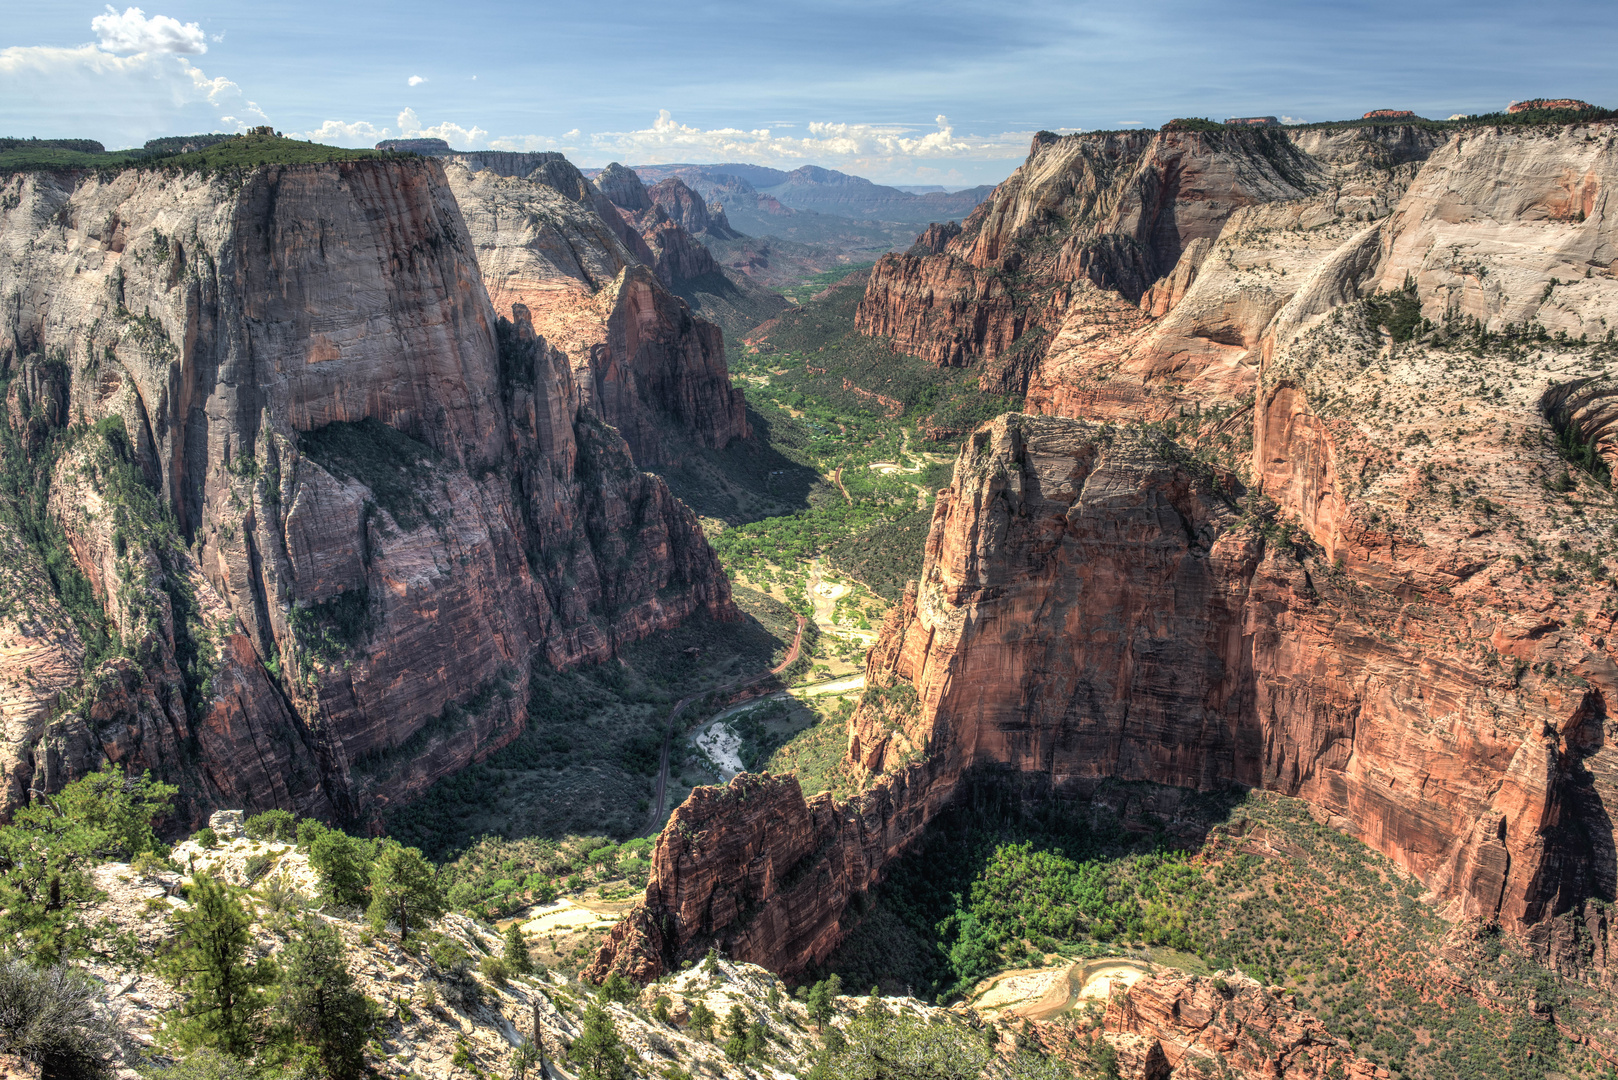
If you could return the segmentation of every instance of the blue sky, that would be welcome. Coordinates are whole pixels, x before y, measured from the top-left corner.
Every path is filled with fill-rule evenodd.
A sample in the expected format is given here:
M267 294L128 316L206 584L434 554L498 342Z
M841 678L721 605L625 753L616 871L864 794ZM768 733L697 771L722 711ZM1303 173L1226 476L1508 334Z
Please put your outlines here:
M743 160L786 167L812 162L895 183L967 184L1000 180L1023 158L1032 131L1156 126L1174 117L1270 114L1298 120L1342 119L1378 107L1410 108L1428 116L1496 110L1519 98L1556 95L1618 105L1618 5L1558 2L1172 3L762 2L462 3L235 3L153 0L143 10L61 0L9 0L0 31L0 134L91 137L117 148L158 136L270 123L287 133L350 146L408 134L442 135L458 148L557 149L581 164Z

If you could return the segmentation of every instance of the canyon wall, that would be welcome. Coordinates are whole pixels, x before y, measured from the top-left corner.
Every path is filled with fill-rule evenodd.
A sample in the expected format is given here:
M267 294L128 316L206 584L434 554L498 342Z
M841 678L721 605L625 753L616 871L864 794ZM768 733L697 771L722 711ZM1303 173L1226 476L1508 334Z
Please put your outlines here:
M671 291L670 266L712 257L676 226L677 237L651 233L661 245L657 251L602 192L559 154L467 154L444 159L447 180L466 222L468 239L498 317L515 323L515 306L521 305L535 332L566 357L584 403L622 434L642 468L675 463L694 447L719 449L748 433L744 398L730 384L720 327L694 315L685 301Z
M530 660L563 665L610 658L616 646L703 612L730 617L729 585L691 516L638 462L611 423L676 428L711 444L732 436L740 413L717 346L651 294L644 267L622 265L624 247L595 214L558 213L528 228L525 269L548 260L556 278L595 280L614 293L606 320L620 350L585 376L501 280L510 318L498 321L483 285L479 245L439 162L416 160L262 168L238 178L130 170L115 174L39 173L9 177L0 192L0 369L6 376L8 606L3 625L4 809L110 759L182 782L181 819L199 821L212 806L273 807L364 821L508 741L521 730ZM109 640L71 587L75 567L115 632ZM42 538L58 588L41 591L40 546L19 543L20 530ZM644 421L639 377L667 408ZM549 160L550 183L564 184L577 170ZM659 333L685 344L659 354Z
M1610 126L1463 130L1435 149L1384 130L1305 143L1335 184L1238 210L1136 298L1084 284L1029 386L1029 414L1003 417L972 435L936 505L922 573L868 655L867 695L851 721L847 764L869 778L866 796L807 812L779 787L769 816L717 812L711 795L680 808L659 843L643 921L658 924L655 942L625 929L597 960L646 972L714 942L789 973L828 953L847 900L880 876L888 842L914 835L973 768L1008 770L1079 798L1111 777L1203 791L1234 783L1292 794L1423 881L1446 916L1499 923L1562 958L1598 963L1608 947L1599 905L1618 894L1610 803L1618 798L1618 759L1606 736L1618 675L1615 646L1618 513L1601 460L1613 461L1609 324L1618 319L1618 231L1605 199L1618 174ZM796 889L817 873L829 889L807 913ZM1586 940L1551 915L1593 913L1595 933ZM767 855L790 830L783 860Z
M1092 286L1135 302L1160 278L1171 272L1191 244L1216 237L1232 213L1248 205L1302 196L1323 181L1321 166L1283 134L1262 129L1058 136L1043 132L1035 137L1027 161L966 219L957 234L925 243L922 250L885 256L873 270L856 322L860 331L889 338L897 349L945 366L989 360L998 382L1020 391L1048 336L1056 331L1068 306Z

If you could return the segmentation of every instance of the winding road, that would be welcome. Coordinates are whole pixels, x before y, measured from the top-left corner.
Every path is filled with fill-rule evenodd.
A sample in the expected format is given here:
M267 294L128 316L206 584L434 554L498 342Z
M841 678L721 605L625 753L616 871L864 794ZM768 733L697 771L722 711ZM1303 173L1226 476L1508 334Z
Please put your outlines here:
M677 719L691 702L707 695L727 692L748 687L778 674L798 659L806 618L800 615L797 619L795 638L790 649L781 663L767 672L687 696L675 704L670 713L662 751L657 786L657 797L647 836L656 836L660 831L665 809L667 783L671 745Z

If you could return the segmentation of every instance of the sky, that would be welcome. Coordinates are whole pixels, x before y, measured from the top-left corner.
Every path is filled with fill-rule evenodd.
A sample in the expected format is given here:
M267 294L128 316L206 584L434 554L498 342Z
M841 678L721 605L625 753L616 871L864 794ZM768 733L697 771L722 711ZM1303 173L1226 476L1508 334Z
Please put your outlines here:
M820 0L794 3L613 0L612 4L338 0L321 3L152 0L146 9L61 0L7 0L0 28L0 135L96 138L111 148L137 146L154 137L271 125L286 134L341 146L369 146L383 138L437 135L458 149L559 150L579 165L744 161L789 169L812 163L888 183L960 186L997 182L1023 161L1033 132L1155 127L1174 117L1272 115L1291 121L1343 119L1377 108L1407 108L1429 117L1500 110L1516 99L1568 96L1618 106L1618 7L1601 3L1386 0L1329 3L1067 2Z

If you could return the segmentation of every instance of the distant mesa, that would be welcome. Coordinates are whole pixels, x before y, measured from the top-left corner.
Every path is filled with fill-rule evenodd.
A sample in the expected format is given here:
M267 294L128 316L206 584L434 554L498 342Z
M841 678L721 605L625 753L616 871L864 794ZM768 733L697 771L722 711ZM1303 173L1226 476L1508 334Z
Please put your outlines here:
M437 138L408 138L383 140L374 145L376 150L403 152L410 152L427 156L434 156L454 154L459 152L452 149L445 140Z
M1410 110L1378 109L1363 114L1362 119L1375 119L1406 120L1419 119L1416 113Z
M1582 111L1594 108L1590 103L1576 99L1548 99L1536 98L1513 103L1508 106L1507 113L1512 114L1536 110L1561 110Z
M1260 116L1258 117L1248 117L1228 118L1223 122L1227 125L1236 126L1263 127L1278 127L1282 124L1276 116Z

